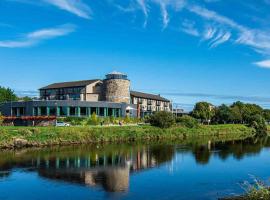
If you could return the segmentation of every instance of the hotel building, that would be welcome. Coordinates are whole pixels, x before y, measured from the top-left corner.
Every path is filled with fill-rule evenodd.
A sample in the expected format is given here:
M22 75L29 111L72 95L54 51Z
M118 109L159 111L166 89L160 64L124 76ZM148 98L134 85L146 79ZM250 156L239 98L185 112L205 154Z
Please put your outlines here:
M126 75L118 72L113 72L106 75L105 79L101 80L99 79L78 81L68 82L54 83L39 89L40 93L40 99L36 100L24 102L5 102L0 108L0 110L4 116L11 116L15 117L28 116L51 116L64 117L68 116L87 117L94 113L100 116L108 117L106 116L122 117L126 116L135 117L142 117L156 111L171 111L171 104L169 100L159 95L149 94L130 90L130 81Z

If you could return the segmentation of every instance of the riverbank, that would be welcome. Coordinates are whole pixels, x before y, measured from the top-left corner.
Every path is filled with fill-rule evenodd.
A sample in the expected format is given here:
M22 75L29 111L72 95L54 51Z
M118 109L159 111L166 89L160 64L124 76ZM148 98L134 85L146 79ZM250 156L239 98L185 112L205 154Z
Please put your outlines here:
M135 141L147 141L170 140L184 140L188 138L206 136L211 137L213 141L218 140L222 141L243 139L254 136L254 129L241 125L212 125L210 126L201 126L197 128L191 128L179 127L179 126L167 129L162 129L150 126L132 126L110 127L0 127L0 148L11 148L34 147L57 145L79 144L98 143L117 143Z

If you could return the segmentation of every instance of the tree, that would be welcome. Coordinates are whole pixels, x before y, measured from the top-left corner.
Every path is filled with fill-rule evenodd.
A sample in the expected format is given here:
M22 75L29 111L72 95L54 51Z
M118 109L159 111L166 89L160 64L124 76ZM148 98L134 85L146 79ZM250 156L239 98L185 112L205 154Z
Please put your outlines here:
M252 122L252 117L256 115L264 116L263 115L263 110L259 105L253 104L245 104L243 115L244 124L245 123L250 123L251 120Z
M241 123L241 125L244 121L244 114L245 104L239 101L238 101L234 103L230 106L231 113L230 118L230 120L234 123Z
M34 100L30 97L26 96L22 97L20 97L19 100L26 101L30 101Z
M223 104L221 106L217 107L215 114L215 118L214 116L216 122L218 123L222 123L225 124L229 122L230 121L231 111L229 107L227 105Z
M263 136L267 135L267 128L265 120L261 115L257 114L253 116L250 119L249 126L255 129L256 131L257 136Z
M270 109L266 109L264 110L263 111L263 115L264 117L267 122L270 122Z
M211 104L207 102L197 102L192 112L192 115L196 118L201 120L202 123L207 122L208 124L210 123L212 118L215 114L214 108L212 107L215 107Z
M0 103L6 102L9 101L14 101L18 100L18 98L14 92L14 91L9 88L1 87L0 85Z
M164 111L158 111L160 112L156 112L149 117L149 121L152 126L155 126L161 128L170 128L175 123L174 118L172 114L172 113Z

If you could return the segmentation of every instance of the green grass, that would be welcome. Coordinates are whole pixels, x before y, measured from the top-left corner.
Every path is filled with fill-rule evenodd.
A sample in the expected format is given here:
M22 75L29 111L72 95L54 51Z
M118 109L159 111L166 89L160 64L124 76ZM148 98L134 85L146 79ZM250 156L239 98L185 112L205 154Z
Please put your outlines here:
M27 141L27 146L39 146L46 145L90 143L118 142L139 141L178 140L190 139L205 136L210 137L214 140L222 140L222 141L238 139L242 139L250 137L254 134L254 130L243 125L213 125L209 126L201 126L197 128L191 128L179 127L179 126L167 129L162 129L149 126L133 126L111 127L0 127L0 148L8 147L12 147L15 139L22 139Z
M263 182L255 178L254 180L254 184L250 184L249 182L245 182L242 187L245 191L245 194L241 196L239 196L223 198L220 200L258 200L260 199L265 200L269 200L270 198L270 188Z

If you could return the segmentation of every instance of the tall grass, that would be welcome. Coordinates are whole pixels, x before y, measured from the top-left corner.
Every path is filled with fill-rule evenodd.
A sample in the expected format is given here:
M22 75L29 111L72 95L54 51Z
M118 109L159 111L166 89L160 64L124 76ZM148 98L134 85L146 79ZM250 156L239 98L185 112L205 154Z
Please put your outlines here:
M37 146L59 144L89 143L119 142L138 141L165 140L183 140L187 138L193 138L201 136L207 136L216 139L222 138L222 140L239 139L250 137L254 134L254 130L243 125L213 125L211 126L201 126L197 128L191 128L179 127L179 126L167 129L162 129L150 126L132 126L110 127L92 127L88 126L84 127L0 127L0 147L12 147L14 143L14 140L18 138L26 141L28 146Z

